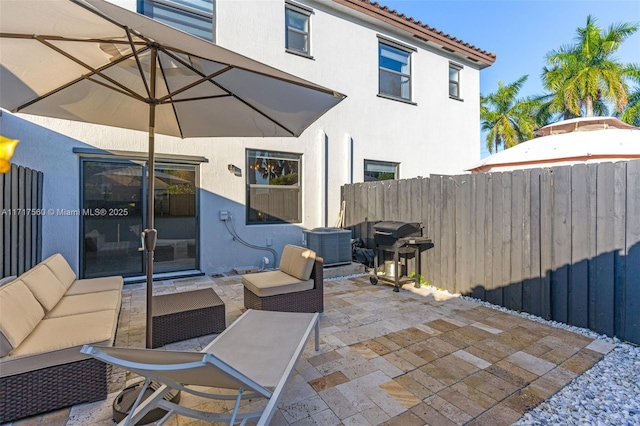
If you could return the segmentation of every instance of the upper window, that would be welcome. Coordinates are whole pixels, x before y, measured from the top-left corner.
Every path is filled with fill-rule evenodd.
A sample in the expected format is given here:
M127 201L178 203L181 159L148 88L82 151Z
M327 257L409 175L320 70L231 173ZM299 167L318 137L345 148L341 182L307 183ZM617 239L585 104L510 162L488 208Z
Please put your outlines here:
M138 12L158 21L191 34L210 41L214 41L214 24L213 13L215 0L138 0Z
M398 172L399 164L397 163L378 161L364 160L364 180L367 181L389 180L398 179Z
M410 52L380 41L379 44L379 94L409 101L411 100L411 66L410 62L411 56Z
M302 204L300 180L301 154L254 150L247 150L247 224L282 223L300 223L302 219Z
M286 34L285 47L289 52L299 54L306 56L310 56L310 19L311 11L293 4L285 3L285 16Z
M460 73L462 66L456 64L450 63L449 66L449 97L459 99L461 98L460 93Z

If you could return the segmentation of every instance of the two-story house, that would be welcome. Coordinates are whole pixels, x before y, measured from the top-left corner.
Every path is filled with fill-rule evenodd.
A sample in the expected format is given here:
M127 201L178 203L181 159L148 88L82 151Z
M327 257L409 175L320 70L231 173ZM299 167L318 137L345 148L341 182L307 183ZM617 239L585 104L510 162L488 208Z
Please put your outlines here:
M119 5L216 43L228 49L347 95L346 99L308 128L299 138L202 138L186 140L162 136L156 137L156 224L160 238L155 269L157 273L226 272L237 266L261 266L263 257L273 260L270 250L280 253L285 243L302 244L303 230L333 225L340 210L340 189L342 184L370 180L461 173L464 167L480 159L479 93L480 70L493 64L495 55L404 15L366 0L109 0ZM136 278L144 275L143 255L138 251L140 230L144 227L142 211L145 189L146 133L6 112L1 117L2 133L21 140L13 162L45 172L44 208L56 212L43 218L43 257L60 251L83 277L119 274ZM127 209L127 215L100 217L82 214L83 210L106 205Z

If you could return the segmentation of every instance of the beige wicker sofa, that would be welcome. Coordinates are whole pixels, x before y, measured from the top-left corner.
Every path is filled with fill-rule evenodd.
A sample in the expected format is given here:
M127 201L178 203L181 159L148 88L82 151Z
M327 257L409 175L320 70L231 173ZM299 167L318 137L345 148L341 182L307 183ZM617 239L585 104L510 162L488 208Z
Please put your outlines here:
M0 288L0 423L7 422L83 402L107 398L107 365L80 353L80 348L86 344L111 346L114 342L121 304L122 277L113 277L79 280L62 255L55 254Z
M303 312L308 313L323 312L324 308L323 277L323 259L310 249L293 245L285 245L281 257L279 270L261 272L253 274L243 275L242 282L244 286L244 306L248 309L254 309L287 312Z

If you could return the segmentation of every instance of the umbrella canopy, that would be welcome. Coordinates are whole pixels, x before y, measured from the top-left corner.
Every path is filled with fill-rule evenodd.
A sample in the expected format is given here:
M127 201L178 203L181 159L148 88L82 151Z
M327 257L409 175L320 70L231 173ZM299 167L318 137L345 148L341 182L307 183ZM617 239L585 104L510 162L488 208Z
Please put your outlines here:
M13 111L145 131L149 128L149 104L156 104L155 133L181 137L238 136L297 136L323 113L343 99L342 95L234 53L218 46L102 0L3 0L0 6L0 43L2 107ZM155 94L150 93L155 85Z
M153 253L156 237L153 227L154 159L154 134L159 133L183 138L196 137L298 136L315 120L342 100L345 96L245 57L102 0L2 0L0 8L0 107L13 111L144 131L149 132L149 164L148 195L145 236L147 256L147 346L151 347L151 304L153 273Z

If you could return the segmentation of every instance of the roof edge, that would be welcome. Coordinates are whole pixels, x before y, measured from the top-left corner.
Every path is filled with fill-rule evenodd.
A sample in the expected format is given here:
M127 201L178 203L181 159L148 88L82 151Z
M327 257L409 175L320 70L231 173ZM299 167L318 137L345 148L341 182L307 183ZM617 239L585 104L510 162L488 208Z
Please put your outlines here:
M469 60L478 64L482 69L492 65L496 60L496 53L486 51L427 25L423 23L380 4L369 0L332 0L336 3L365 14L410 33L415 37L423 41L432 42L440 46L444 50L450 52L456 52L465 56Z
M563 167L555 163L568 162L574 162L580 164L595 160L626 161L640 159L640 154L590 154L579 155L562 157L547 159L531 160L515 161L491 164L481 164L472 168L465 169L465 171L478 173L489 172L494 168L512 167L516 166L526 168L537 168L554 167L556 166ZM497 170L496 172L511 171L509 170ZM526 166L533 166L531 167L524 167Z

